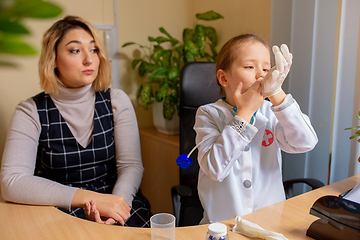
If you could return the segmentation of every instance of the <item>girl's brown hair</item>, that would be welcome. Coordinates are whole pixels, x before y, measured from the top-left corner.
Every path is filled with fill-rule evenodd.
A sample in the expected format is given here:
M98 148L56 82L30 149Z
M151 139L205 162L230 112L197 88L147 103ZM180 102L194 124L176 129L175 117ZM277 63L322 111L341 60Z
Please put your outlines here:
M227 71L230 67L234 61L236 57L236 50L242 43L251 41L260 42L270 50L270 47L268 43L264 40L257 36L253 34L242 34L244 35L239 35L232 38L224 44L220 51L219 51L218 55L216 59L216 72L220 69ZM222 87L218 81L218 86L219 84L221 89L220 92L223 96L225 93Z
M93 84L95 91L102 91L109 88L111 81L111 67L106 50L100 39L96 29L89 23L80 17L74 16L66 16L65 18L56 22L44 33L43 37L41 54L38 65L39 69L40 85L43 90L47 93L56 93L59 89L59 82L61 82L56 72L55 65L58 45L69 30L81 28L88 32L94 39L97 47L99 49L98 54L100 62L98 74Z

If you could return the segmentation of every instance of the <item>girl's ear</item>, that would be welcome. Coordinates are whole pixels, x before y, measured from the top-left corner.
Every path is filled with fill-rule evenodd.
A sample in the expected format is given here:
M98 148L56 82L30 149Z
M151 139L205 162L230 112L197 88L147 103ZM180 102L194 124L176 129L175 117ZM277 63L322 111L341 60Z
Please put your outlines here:
M228 82L226 77L226 73L221 69L220 68L217 72L217 78L221 86L225 87L228 86Z

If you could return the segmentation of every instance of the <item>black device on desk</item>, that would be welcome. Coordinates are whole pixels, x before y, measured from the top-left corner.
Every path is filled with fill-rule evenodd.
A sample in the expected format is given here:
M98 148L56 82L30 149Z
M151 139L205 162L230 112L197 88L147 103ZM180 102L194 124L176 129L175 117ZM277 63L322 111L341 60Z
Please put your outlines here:
M308 229L306 235L312 238L319 240L343 240L360 239L360 204L346 199L342 198L342 196L324 196L320 198L315 202L310 210L310 214L311 214L320 218L312 223Z

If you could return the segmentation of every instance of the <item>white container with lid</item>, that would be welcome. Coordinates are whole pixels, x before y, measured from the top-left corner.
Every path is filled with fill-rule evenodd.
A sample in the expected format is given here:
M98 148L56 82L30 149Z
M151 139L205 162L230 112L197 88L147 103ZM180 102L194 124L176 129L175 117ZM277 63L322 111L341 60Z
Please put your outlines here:
M228 240L229 238L227 232L227 228L225 224L219 223L213 223L208 226L208 231L206 235L206 240Z

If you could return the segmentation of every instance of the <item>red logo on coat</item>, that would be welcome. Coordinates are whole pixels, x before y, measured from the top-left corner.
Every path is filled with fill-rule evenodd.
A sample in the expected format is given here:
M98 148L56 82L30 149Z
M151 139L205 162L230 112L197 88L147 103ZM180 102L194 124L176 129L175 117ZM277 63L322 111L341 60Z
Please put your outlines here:
M263 137L262 146L266 147L271 145L272 144L274 140L274 136L272 132L271 131L266 129L264 134Z

